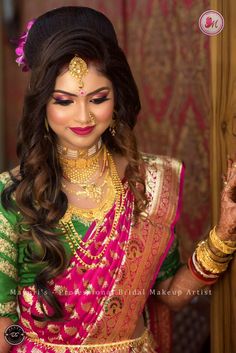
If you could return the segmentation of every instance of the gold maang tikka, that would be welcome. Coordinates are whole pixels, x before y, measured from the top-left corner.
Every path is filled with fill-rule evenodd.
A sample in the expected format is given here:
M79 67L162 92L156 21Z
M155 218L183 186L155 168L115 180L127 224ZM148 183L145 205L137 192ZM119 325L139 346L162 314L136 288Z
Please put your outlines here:
M69 64L69 70L70 74L78 80L79 84L79 88L83 88L84 87L84 83L83 80L84 76L88 74L88 67L86 62L81 58L76 55L75 55Z

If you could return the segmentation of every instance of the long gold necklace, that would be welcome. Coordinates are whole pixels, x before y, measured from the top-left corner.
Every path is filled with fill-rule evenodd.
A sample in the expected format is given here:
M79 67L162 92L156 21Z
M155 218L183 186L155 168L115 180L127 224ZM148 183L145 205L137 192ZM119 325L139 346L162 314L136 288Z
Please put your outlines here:
M81 197L90 199L94 200L99 206L104 201L104 197L103 192L105 187L107 186L107 188L111 187L111 178L109 173L109 169L108 168L103 177L103 181L99 183L99 179L93 182L85 183L77 185L77 190L76 190L68 185L66 183L62 182L62 186L65 191L70 194L75 195L79 198Z
M124 210L124 189L121 181L118 175L115 164L109 152L107 151L109 166L111 173L112 184L114 185L115 193L115 202L116 202L114 219L113 219L110 233L107 237L104 244L103 248L98 255L92 255L89 249L83 248L90 245L96 239L98 235L101 230L102 225L99 221L94 231L93 239L91 239L86 242L83 241L78 234L71 220L73 215L77 216L78 208L77 211L72 207L74 206L69 207L65 215L60 222L61 226L65 229L66 238L72 251L80 263L87 269L99 267L100 263L93 263L89 265L83 261L80 257L77 252L78 248L84 255L93 260L99 260L103 257L106 250L112 238L114 237L116 228L121 214ZM79 218L81 215L79 211ZM101 219L101 214L99 218ZM104 218L104 212L103 215Z

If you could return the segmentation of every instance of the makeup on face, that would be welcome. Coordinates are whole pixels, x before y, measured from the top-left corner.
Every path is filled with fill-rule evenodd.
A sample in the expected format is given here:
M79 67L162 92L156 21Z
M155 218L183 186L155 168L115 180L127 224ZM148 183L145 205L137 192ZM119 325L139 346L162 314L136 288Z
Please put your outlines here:
M69 129L73 132L78 135L85 136L83 135L87 135L91 133L95 127L94 125L92 126L88 126L83 128L81 127L70 127Z
M73 97L77 98L82 97L92 97L91 102L95 104L100 104L110 99L110 98L107 97L110 91L110 87L101 87L92 92L85 94L85 91L83 95L82 96L79 92L79 96L76 94L62 90L56 89L58 90L54 90L52 97L55 101L54 104L59 104L65 106L75 102L73 99L67 99Z

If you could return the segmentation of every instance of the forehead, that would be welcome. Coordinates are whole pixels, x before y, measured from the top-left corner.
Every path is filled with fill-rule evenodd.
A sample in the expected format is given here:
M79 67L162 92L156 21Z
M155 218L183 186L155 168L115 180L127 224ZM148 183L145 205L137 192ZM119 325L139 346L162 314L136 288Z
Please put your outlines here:
M84 89L87 91L92 91L96 89L97 88L104 86L112 87L112 84L110 80L100 72L94 64L89 64L88 67L88 73L84 76L82 80L84 84ZM55 89L62 89L67 90L71 92L75 92L79 90L79 84L78 80L74 77L73 77L69 71L68 66L63 69L61 73L57 76L55 84Z

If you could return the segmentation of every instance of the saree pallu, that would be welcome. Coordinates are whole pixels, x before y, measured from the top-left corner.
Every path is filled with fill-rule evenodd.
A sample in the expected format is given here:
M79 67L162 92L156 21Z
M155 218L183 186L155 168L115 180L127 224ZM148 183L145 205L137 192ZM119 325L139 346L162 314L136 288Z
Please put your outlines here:
M21 314L18 324L22 326L26 333L26 339L21 345L11 348L11 353L58 353L65 353L88 352L92 353L111 352L117 353L146 352L160 352L159 342L154 342L150 330L152 325L137 339L132 339L138 320L143 311L156 277L174 239L173 229L178 217L180 202L179 198L183 173L182 163L169 158L143 155L146 168L146 186L149 199L148 215L150 219L145 219L132 226L133 196L126 181L125 186L125 204L114 235L108 244L102 258L97 259L97 268L87 269L83 266L83 262L96 261L88 258L78 248L79 261L76 253L71 259L68 268L59 276L48 283L48 287L62 304L64 317L62 321L41 322L32 318L31 314L41 316L42 312L34 286L23 287L18 298ZM95 256L100 253L100 249L105 244L112 225L115 209L115 204L105 218L104 224L95 242L90 244L90 252ZM95 225L92 223L83 240L88 241L93 237ZM46 313L51 314L52 310L45 301L43 306ZM159 333L154 333L157 340Z

